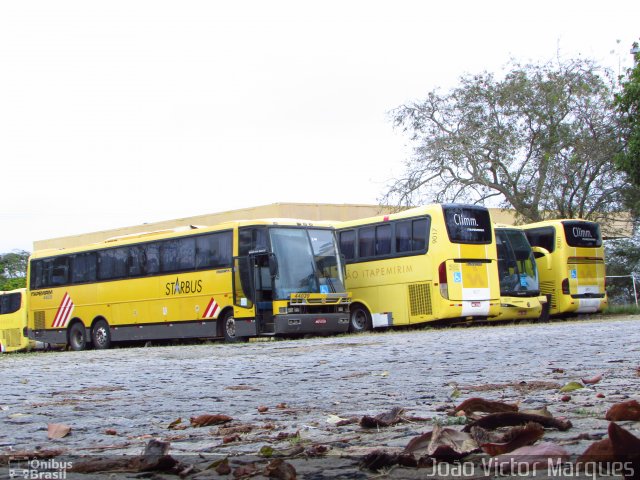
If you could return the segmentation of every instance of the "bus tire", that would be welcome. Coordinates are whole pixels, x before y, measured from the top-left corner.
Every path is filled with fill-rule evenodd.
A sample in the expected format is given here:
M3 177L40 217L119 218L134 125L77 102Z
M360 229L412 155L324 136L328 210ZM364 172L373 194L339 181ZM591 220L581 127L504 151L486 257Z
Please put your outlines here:
M85 328L81 321L76 321L69 327L68 334L68 343L71 350L76 351L80 351L85 350L87 346L86 332Z
M105 349L110 349L111 343L110 328L108 324L104 319L100 319L94 323L92 330L92 339L93 347L100 350Z
M236 324L235 319L232 311L228 311L223 315L222 320L221 327L224 338L226 343L233 343L238 342L242 339L236 335Z
M371 316L367 309L363 305L359 304L351 305L349 320L349 332L354 333L360 333L372 330L372 323Z
M548 294L547 297L547 301L542 307L541 316L540 314L539 321L544 322L549 322L550 318L551 300L550 296Z

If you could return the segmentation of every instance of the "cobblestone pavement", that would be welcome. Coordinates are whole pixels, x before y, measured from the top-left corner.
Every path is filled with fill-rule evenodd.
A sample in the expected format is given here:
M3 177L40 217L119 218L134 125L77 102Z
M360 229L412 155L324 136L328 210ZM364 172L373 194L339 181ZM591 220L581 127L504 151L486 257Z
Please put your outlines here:
M76 465L89 462L117 462L140 455L153 438L170 444L168 454L183 464L183 476L190 478L221 478L214 461L228 458L232 478L268 470L278 478L292 478L289 467L296 469L298 478L368 478L382 475L359 466L364 456L376 449L399 452L415 437L433 429L434 423L454 425L460 420L444 412L471 396L520 404L520 409L547 407L554 416L568 418L574 426L566 432L547 429L543 440L562 445L571 453L582 453L594 438L602 438L609 426L603 415L613 403L640 398L640 316L521 325L420 330L241 344L210 343L193 345L125 348L102 351L29 353L0 356L3 385L0 407L0 454L27 453L54 467L70 455ZM405 420L390 427L367 429L353 422L338 427L335 422L388 412L393 407L403 407ZM64 470L65 478L178 478L161 468L149 473L76 473ZM559 390L561 385L602 374L601 382L572 392L568 401ZM393 478L425 478L424 470L394 466L381 472ZM222 425L192 427L190 418L208 414L232 417ZM48 439L47 424L70 426L70 434L58 439ZM640 438L640 422L623 422L623 426ZM8 476L18 460L9 465L5 456L0 475ZM128 470L118 463L101 471ZM279 456L286 462L273 462Z

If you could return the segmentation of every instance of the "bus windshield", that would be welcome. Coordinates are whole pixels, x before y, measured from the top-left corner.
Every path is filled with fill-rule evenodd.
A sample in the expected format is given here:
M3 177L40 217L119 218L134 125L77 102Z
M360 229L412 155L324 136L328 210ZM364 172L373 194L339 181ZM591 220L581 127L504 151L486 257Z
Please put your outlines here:
M293 293L321 293L344 292L343 268L338 254L334 235L331 230L311 229L270 228L270 235L272 250L278 260L278 270L274 284L276 298L281 299L287 298Z
M446 226L450 241L454 243L473 244L490 244L492 241L492 230L489 212L486 208L467 205L462 205L448 204L442 206Z
M496 241L498 257L498 264L501 295L509 296L538 295L539 291L539 282L537 268L531 247L522 231L496 229Z

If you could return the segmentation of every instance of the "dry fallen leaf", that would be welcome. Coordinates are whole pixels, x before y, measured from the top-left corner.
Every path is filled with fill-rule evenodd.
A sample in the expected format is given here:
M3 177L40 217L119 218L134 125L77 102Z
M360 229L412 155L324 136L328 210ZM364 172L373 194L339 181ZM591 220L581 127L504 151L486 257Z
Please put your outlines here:
M67 425L61 424L48 424L48 439L59 439L64 437L68 435L71 431L71 427Z
M379 414L374 417L368 416L363 416L360 420L360 425L364 428L370 428L387 427L393 425L402 421L401 413L404 413L404 409L400 407L393 407L390 411Z
M474 412L492 413L505 412L518 412L518 406L513 404L508 404L503 402L487 400L482 398L470 398L461 403L455 408L455 412L464 411L467 416Z
M561 431L566 431L572 427L572 423L567 420L562 420L539 415L526 414L521 412L504 412L502 413L496 413L487 415L464 427L463 431L469 431L475 426L487 429L495 429L501 427L507 426L524 425L530 422L535 422L547 428L555 428Z
M635 400L631 400L613 405L607 412L605 416L606 420L613 421L640 421L640 403Z
M170 429L176 429L176 427L182 423L182 418L178 418L169 424L167 428Z
M497 467L506 472L511 471L520 472L525 466L538 468L542 470L552 462L553 464L564 463L569 459L569 454L563 447L547 442L532 446L527 446L519 448L509 453L492 458L489 464L492 469Z
M207 415L206 414L195 417L190 417L190 422L193 427L201 427L221 424L229 422L233 420L232 417L225 415L221 414Z
M576 464L601 463L609 464L610 463L615 462L615 456L613 451L613 447L609 438L605 438L594 443L587 447L583 454L577 459Z
M265 476L271 478L275 478L281 480L296 480L297 476L297 473L294 467L289 463L281 459L274 459L266 466L263 472Z
M481 444L482 450L489 455L494 456L511 452L521 447L531 445L544 436L544 429L541 425L531 422L523 426L514 427L510 429L503 435L499 442Z
M553 418L553 416L546 406L543 406L543 407L539 409L529 410L520 410L520 413L526 414L537 415L549 418Z
M435 425L433 431L414 438L408 443L403 452L405 454L416 454L420 456L429 456L441 461L446 461L448 462L461 459L474 451L478 450L478 446L474 439L468 433L459 431L452 428L443 428L439 425Z
M600 382L603 378L603 374L599 374L595 376L590 378L585 378L581 379L583 383L583 384L587 385L587 384L591 385L592 384L596 384Z

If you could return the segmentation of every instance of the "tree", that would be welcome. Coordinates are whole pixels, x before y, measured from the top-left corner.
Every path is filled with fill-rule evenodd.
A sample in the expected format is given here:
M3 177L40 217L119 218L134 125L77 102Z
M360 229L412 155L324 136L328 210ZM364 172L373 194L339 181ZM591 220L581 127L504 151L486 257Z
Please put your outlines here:
M606 273L608 277L612 276L614 277L621 276L624 278L608 278L606 287L610 303L625 304L635 303L634 291L632 281L628 276L633 274L640 280L640 233L637 229L635 233L631 238L616 239L605 242Z
M613 80L592 61L579 59L570 61L524 66L512 61L503 78L499 79L491 73L461 76L458 86L443 94L437 90L430 92L424 101L402 106L391 112L395 127L409 133L415 145L413 157L407 161L404 175L392 183L381 201L388 203L408 206L420 203L455 201L483 203L495 198L501 207L514 208L521 221L532 222L554 217L582 218L600 221L620 208L628 187L623 173L617 171L612 159L621 148L617 133L618 116L613 104Z
M622 116L622 129L624 141L624 148L615 159L620 168L628 174L630 179L636 186L640 187L640 51L639 44L635 41L633 48L635 64L634 68L627 70L627 79L622 81L622 90L615 97L615 104L619 110Z
M18 288L26 287L26 275L29 253L29 252L21 250L14 250L13 252L0 254L0 290L12 290Z

